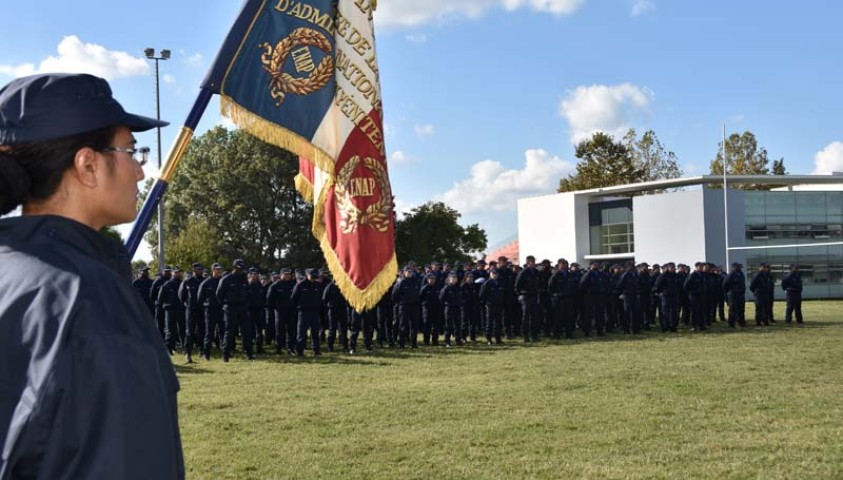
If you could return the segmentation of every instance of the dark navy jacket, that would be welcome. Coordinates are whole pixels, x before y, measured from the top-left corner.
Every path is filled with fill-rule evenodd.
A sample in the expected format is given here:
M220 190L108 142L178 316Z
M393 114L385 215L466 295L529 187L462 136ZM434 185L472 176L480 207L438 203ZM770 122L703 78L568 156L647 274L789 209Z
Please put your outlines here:
M77 479L100 478L141 479L165 479L184 478L184 466L178 425L176 397L179 386L172 364L148 309L131 284L129 256L122 245L75 221L55 216L26 216L0 220L0 408L1 478Z
M238 274L231 273L222 277L217 288L216 295L218 300L224 307L228 306L237 307L245 307L247 303L247 292L248 282L246 273Z
M282 280L278 280L272 284L267 292L267 301L269 305L277 311L281 311L294 308L294 306L291 295L296 285L296 280L290 280L286 281Z
M414 277L403 278L395 284L392 290L392 299L395 304L410 306L414 306L419 305L421 301L420 296L420 286L418 280Z
M742 271L734 270L733 269L723 282L723 289L725 293L735 296L744 296L746 290L745 277Z
M493 309L501 309L504 305L505 291L503 286L498 279L490 279L483 283L480 289L478 296L481 303Z
M303 280L294 287L291 296L292 301L296 306L299 311L311 311L319 312L323 306L322 299L323 288L321 284L307 280Z
M209 277L200 284L198 296L198 301L207 308L221 308L221 305L216 295L216 292L221 278Z
M799 273L790 273L783 278L781 285L782 289L786 291L789 297L798 298L801 294L803 290L803 285L801 277Z

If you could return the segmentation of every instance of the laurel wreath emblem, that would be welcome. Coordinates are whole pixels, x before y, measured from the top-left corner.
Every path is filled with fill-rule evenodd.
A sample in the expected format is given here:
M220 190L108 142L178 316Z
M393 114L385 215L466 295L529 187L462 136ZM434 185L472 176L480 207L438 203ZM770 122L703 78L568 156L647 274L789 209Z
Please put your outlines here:
M288 93L299 95L307 95L315 92L325 87L334 75L334 60L331 54L332 49L331 44L326 36L317 30L302 27L294 30L290 35L273 46L265 42L258 47L264 49L261 59L264 68L270 75L271 79L269 88L271 96L276 102L276 107L280 107ZM306 77L297 78L283 71L285 64L293 49L302 45L316 47L327 53L317 67Z
M335 186L336 203L341 215L340 228L343 234L353 233L362 225L368 225L376 231L382 233L387 232L390 226L391 206L392 195L387 173L384 165L373 158L369 157L362 160L364 166L372 173L380 188L380 197L378 201L370 205L364 212L354 204L348 187L354 171L361 162L360 156L354 156L340 169Z

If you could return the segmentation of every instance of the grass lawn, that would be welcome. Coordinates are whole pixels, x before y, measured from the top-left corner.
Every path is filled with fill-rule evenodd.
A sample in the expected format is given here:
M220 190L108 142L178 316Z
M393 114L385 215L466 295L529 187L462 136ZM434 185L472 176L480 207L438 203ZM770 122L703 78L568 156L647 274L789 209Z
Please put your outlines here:
M182 367L182 357L175 358L181 383L180 422L189 479L333 478L337 479L590 478L843 478L843 302L804 302L805 326L784 325L784 302L776 302L776 325L731 331L722 322L706 333L652 333L631 337L616 334L600 340L548 341L526 346L514 341L502 347L421 348L415 351L385 349L370 355L325 354L322 358L291 359L266 355L252 362L236 359L225 365L219 358ZM751 318L755 308L747 304L747 318Z

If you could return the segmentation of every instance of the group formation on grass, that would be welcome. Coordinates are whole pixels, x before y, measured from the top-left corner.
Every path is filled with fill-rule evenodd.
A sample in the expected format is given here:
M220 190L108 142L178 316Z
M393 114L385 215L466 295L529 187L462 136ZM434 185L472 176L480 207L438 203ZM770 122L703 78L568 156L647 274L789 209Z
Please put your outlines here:
M217 347L227 362L239 337L247 359L270 348L278 354L303 356L306 348L320 356L323 346L356 354L360 337L367 352L377 347L418 348L420 335L423 345L451 347L483 339L489 345L502 344L505 339L535 342L542 336L554 339L575 338L578 332L587 337L619 331L630 335L657 328L664 332L676 332L681 324L701 332L718 320L733 328L747 326L744 316L747 282L740 264L734 263L728 275L719 266L703 262L690 266L670 263L650 266L646 263L609 265L593 262L586 270L561 258L553 267L548 259L538 263L530 256L523 267L502 257L487 264L483 259L472 265L433 262L422 267L410 261L374 308L362 312L351 308L327 269L283 270L268 273L246 267L244 260L236 260L230 272L217 263L208 270L196 263L185 280L179 268L166 268L153 280L144 268L133 284L145 300L171 353L181 348L190 363L196 348L206 360ZM755 323L762 326L774 322L772 311L776 282L764 264L748 283L755 303ZM801 279L796 265L780 284L788 296L787 324L795 311L797 323L801 323Z

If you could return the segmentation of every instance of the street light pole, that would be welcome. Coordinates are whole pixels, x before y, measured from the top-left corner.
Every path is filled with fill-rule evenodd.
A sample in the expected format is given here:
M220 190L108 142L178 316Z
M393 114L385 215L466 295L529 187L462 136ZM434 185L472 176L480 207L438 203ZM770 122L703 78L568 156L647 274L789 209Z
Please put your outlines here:
M156 109L157 119L160 121L161 116L160 111L160 94L159 71L159 60L166 60L170 58L171 52L168 50L161 50L160 56L156 56L154 48L147 48L144 53L148 59L154 60L155 66L155 89ZM165 263L164 230L164 204L162 200L158 205L158 266L159 273L162 273ZM161 127L157 126L157 151L159 172L161 171L162 165Z

